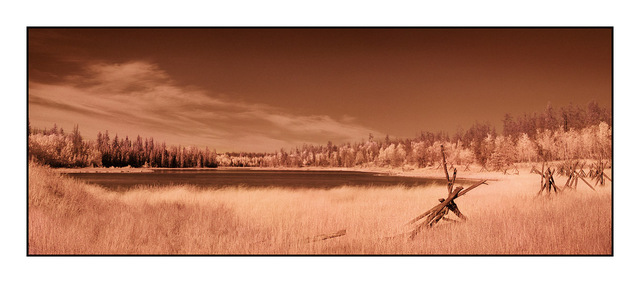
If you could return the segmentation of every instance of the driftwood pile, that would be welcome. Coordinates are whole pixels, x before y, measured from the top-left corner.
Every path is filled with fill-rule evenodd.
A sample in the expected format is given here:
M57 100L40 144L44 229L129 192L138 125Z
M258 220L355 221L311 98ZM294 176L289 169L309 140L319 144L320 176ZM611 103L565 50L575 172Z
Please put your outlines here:
M422 214L411 220L408 224L413 224L422 220L414 230L410 233L409 238L412 239L423 230L432 226L441 220L450 221L456 221L445 217L450 210L453 213L462 220L466 220L466 218L460 211L454 200L482 184L486 184L486 180L482 180L466 189L461 186L459 186L453 189L458 169L454 168L452 179L450 177L447 168L446 158L445 155L444 148L441 144L441 149L443 160L443 167L448 184L447 185L448 195L446 199L442 198L439 199L440 203Z
M539 195L546 190L551 195L551 188L556 193L561 192L566 189L577 190L577 188L579 181L583 182L591 189L595 191L595 187L597 184L604 185L605 178L611 181L611 178L604 173L604 169L607 164L608 163L600 161L591 165L588 174L584 170L586 163L567 161L552 170L550 166L545 170L545 161L542 165L542 170L538 170L534 165L529 173L536 173L541 176L541 186L537 195ZM568 177L564 186L560 190L556 185L553 177L556 171L560 174ZM595 181L592 185L585 179L589 177Z
M559 193L558 192L558 191L562 191L555 185L555 181L553 177L556 171L554 168L553 172L549 166L545 172L545 163L543 162L541 171L537 170L537 168L533 167L532 168L531 172L537 173L537 174L541 175L541 187L537 194L538 195L539 195L545 191L545 188L550 196L551 193L552 188L555 194Z
M590 178L595 181L594 185L598 184L603 185L605 184L605 178L609 180L610 181L612 181L611 178L604 173L604 170L607 165L608 162L599 161L599 162L592 164L588 174L588 177L592 177Z
M580 179L590 188L595 191L595 188L591 185L585 180L586 174L583 169L584 167L584 163L580 164L579 162L575 162L575 163L569 166L565 173L568 177L564 187L566 189L570 189L577 190L577 186Z

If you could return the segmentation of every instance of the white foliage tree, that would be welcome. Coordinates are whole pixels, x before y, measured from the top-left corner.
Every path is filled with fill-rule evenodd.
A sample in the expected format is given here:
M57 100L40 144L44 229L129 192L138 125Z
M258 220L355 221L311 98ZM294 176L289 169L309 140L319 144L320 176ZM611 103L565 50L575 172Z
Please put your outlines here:
M537 132L536 144L542 149L543 158L547 161L553 160L555 157L554 153L558 150L554 139L554 135L552 131L548 129L542 130L542 131L538 129Z
M516 150L518 154L518 161L527 162L534 161L537 155L536 147L533 141L532 142L527 133L522 133L518 139L516 143Z
M392 165L398 167L398 166L402 166L405 162L407 155L406 151L403 144L399 144L396 148L395 153L393 157Z
M391 165L394 160L395 156L395 152L396 148L395 144L391 143L387 148L382 148L379 150L378 159L379 164L383 166Z
M428 149L425 142L423 141L417 142L413 141L415 142L412 142L412 147L413 153L412 155L414 159L412 162L413 162L420 168L425 167L427 164L427 151Z

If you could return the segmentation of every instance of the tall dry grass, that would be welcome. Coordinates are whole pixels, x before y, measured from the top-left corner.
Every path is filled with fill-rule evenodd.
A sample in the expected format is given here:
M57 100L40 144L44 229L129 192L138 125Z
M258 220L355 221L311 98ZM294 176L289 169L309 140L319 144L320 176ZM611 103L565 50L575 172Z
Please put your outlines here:
M412 228L403 224L417 215L437 204L437 199L446 195L446 187L421 187L408 189L401 187L342 188L325 190L271 188L257 189L230 188L223 190L200 190L186 186L158 188L146 187L124 193L108 192L98 187L61 176L49 168L29 164L29 254L612 254L611 199L610 186L598 187L595 193L583 185L575 192L565 192L557 196L535 198L540 178L533 175L505 176L473 191L457 200L457 205L470 220L458 223L440 223L411 240L394 236L408 231ZM343 230L348 230L345 236L323 241L309 242L308 237Z

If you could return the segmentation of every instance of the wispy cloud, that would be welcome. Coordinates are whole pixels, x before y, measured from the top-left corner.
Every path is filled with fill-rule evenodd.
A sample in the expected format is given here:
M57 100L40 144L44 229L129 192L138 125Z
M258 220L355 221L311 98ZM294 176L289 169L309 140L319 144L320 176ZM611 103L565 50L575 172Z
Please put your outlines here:
M377 131L357 124L355 118L348 116L337 119L324 115L294 115L281 108L262 104L252 104L216 96L200 88L180 85L158 66L150 62L137 61L118 64L97 63L88 66L83 74L65 77L63 81L54 84L29 81L29 96L30 120L33 126L49 126L54 123L67 127L78 123L84 134L92 134L106 130L124 135L134 135L139 134L185 145L208 146L224 151L272 151L281 147L288 148L307 143L325 143L329 140L337 143L360 140L369 134L380 135Z

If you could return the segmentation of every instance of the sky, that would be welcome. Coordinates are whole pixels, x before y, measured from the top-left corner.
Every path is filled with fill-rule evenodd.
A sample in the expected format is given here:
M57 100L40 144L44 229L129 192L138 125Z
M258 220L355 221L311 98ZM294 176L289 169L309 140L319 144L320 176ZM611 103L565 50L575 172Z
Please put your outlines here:
M467 130L474 122L490 122L500 131L505 113L518 114L544 111L548 103L558 109L571 103L583 106L593 100L606 107L612 107L612 30L607 28L500 28L194 28L29 28L28 33L28 113L30 125L37 128L50 128L55 124L70 131L76 123L85 138L94 139L99 131L109 131L110 135L151 137L169 144L215 148L219 151L244 151L267 152L309 144L360 142L372 134L377 138L390 137L411 138L423 131L455 133L459 129Z

